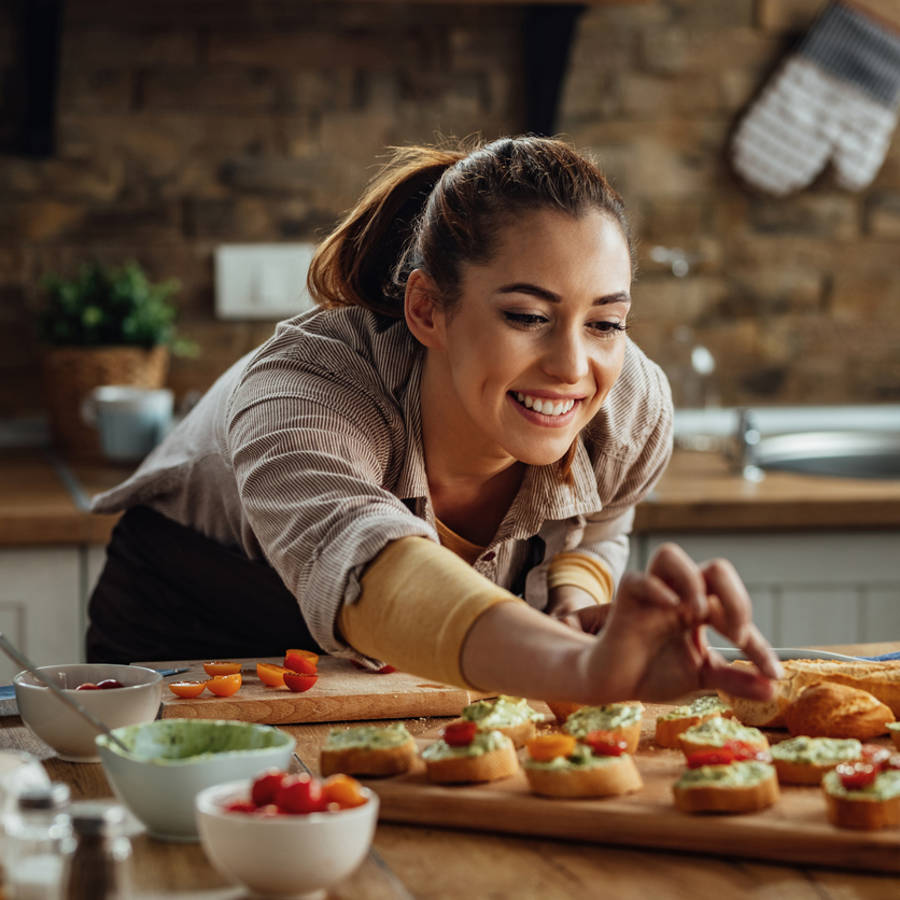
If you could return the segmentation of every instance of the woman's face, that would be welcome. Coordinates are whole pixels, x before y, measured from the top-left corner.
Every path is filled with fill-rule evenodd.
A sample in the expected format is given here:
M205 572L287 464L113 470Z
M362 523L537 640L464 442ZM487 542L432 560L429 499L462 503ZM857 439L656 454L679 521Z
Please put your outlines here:
M529 213L503 229L495 255L488 264L462 266L460 301L448 312L438 311L441 344L437 349L444 369L443 412L464 453L478 453L502 461L504 457L534 465L548 465L560 459L583 427L596 415L622 369L626 343L625 327L630 305L631 263L626 241L616 221L595 209L577 218L551 210Z

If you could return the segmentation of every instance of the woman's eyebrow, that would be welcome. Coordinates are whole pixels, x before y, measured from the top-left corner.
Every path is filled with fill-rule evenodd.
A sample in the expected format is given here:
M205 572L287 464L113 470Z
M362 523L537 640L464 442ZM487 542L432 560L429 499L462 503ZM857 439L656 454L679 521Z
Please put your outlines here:
M518 282L501 286L496 292L501 294L512 293L521 293L530 294L553 303L560 303L562 298L554 292L534 284ZM594 299L592 305L605 305L615 303L631 304L630 295L626 292L617 292L609 295L604 295Z

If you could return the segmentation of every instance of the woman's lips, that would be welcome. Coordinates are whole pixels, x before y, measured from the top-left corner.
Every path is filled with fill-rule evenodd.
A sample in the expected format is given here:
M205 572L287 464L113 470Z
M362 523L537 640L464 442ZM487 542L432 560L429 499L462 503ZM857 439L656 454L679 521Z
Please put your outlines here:
M569 410L558 415L552 415L530 409L518 400L515 393L509 391L507 395L509 400L518 412L529 422L545 427L557 428L567 426L575 416L581 400L576 400Z

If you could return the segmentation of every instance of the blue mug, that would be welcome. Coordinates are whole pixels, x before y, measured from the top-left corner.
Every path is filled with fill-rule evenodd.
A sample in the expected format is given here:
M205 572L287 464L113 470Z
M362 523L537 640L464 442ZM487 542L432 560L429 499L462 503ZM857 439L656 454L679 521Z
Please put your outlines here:
M141 460L159 443L171 427L173 414L173 392L167 389L152 389L114 385L105 385L92 390L83 401L81 412L84 421L98 428L101 447L105 456L113 462L133 462Z

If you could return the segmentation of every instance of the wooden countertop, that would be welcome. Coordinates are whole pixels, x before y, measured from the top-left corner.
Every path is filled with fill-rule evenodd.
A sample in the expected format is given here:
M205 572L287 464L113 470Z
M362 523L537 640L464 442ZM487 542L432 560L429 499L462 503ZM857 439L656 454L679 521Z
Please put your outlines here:
M760 484L749 483L730 471L724 459L716 453L677 450L669 467L651 495L636 511L635 532L686 531L770 531L774 530L900 528L900 481L843 479L770 472ZM0 546L51 544L106 544L117 517L92 515L86 510L89 497L118 483L128 476L130 469L108 465L68 464L47 450L7 450L0 452Z
M349 900L408 900L412 897L457 898L461 892L476 897L540 897L544 900L604 896L626 899L726 896L731 900L753 900L774 894L786 900L855 898L859 900L879 900L896 894L897 877L816 867L768 863L698 854L669 852L430 827L395 825L382 822L377 827L373 849L359 870L328 893L330 898ZM142 833L133 837L135 900L170 896L179 900L239 900L247 895L216 873L198 843L163 843ZM42 759L51 779L69 784L74 800L112 798L101 764L64 763L29 732L18 717L0 718L0 745L25 750ZM297 739L297 757L315 771L318 751L330 724L282 726ZM422 718L403 721L413 734L422 735L447 720ZM836 649L873 655L898 648L896 643L844 646Z

